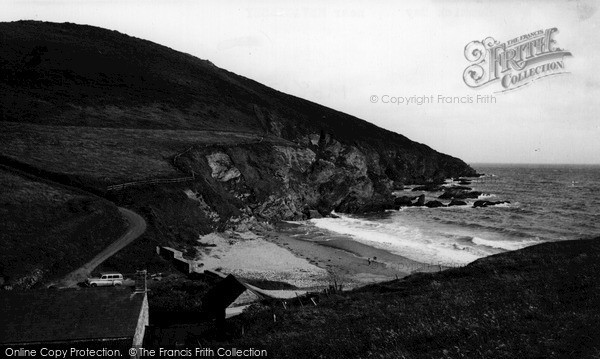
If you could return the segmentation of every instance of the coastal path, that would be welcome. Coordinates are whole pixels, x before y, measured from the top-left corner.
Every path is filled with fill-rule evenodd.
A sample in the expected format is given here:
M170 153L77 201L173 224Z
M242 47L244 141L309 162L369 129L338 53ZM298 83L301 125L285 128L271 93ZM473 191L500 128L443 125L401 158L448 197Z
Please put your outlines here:
M147 225L144 219L136 213L130 210L121 207L117 207L121 213L128 221L128 229L122 236L99 253L92 259L79 268L66 275L57 285L57 287L62 288L75 287L79 283L85 280L96 267L144 233Z

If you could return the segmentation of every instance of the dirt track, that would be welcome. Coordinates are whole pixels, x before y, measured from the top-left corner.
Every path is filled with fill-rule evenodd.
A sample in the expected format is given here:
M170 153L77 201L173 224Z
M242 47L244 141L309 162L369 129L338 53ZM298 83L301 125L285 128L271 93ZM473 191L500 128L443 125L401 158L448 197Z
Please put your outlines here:
M129 223L129 228L122 236L99 253L91 260L67 275L61 280L57 286L61 288L68 287L74 287L80 282L86 279L95 268L118 251L126 246L146 231L146 223L144 219L136 213L130 210L120 207L119 210Z

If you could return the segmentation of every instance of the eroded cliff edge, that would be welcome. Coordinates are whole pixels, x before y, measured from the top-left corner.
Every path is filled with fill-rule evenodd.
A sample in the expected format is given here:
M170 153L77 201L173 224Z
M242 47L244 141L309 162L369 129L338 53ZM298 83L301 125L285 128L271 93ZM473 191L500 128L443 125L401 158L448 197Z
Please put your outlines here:
M404 183L439 181L446 177L469 173L450 166L439 167L442 158L416 158L421 163L410 163L399 150L382 152L359 143L352 145L341 143L327 134L313 134L299 139L297 144L284 145L267 143L233 146L212 146L192 149L178 158L177 166L184 172L200 176L207 185L201 192L213 191L214 195L249 215L268 220L294 220L307 218L310 210L317 210L322 216L333 210L348 213L373 211L394 208L393 190L401 188ZM197 199L203 194L195 192Z

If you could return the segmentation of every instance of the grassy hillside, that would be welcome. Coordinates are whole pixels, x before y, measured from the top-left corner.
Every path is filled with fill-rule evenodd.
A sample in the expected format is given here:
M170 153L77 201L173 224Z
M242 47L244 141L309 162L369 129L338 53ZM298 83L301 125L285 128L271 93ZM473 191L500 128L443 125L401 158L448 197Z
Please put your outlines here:
M153 43L115 32L89 26L22 21L0 24L0 46L4 49L0 55L0 91L5 94L0 100L0 120L44 124L95 127L245 131L260 133L271 132L293 141L312 133L329 133L343 143L359 143L379 151L400 150L407 153L406 161L412 156L432 157L440 166L474 172L460 160L437 153L428 147L349 115L276 91L256 82L216 67L209 62Z
M317 307L305 301L303 308L297 304L286 311L279 302L258 308L232 321L229 327L228 345L238 348L247 347L266 348L273 358L598 358L600 354L600 257L600 238L588 240L548 243L481 259L465 267L432 274L418 274L397 281L365 287L353 292L321 297ZM191 337L209 347L221 345L220 340Z
M114 204L83 192L50 183L0 166L0 240L2 247L0 254L0 274L8 283L18 288L28 288L59 277L78 267L124 233L126 224Z
M36 168L67 175L94 184L101 189L111 184L160 178L175 178L190 175L175 167L174 157L195 145L210 146L264 142L286 144L290 142L273 136L265 136L247 132L129 129L66 126L57 126L8 122L0 122L0 154Z

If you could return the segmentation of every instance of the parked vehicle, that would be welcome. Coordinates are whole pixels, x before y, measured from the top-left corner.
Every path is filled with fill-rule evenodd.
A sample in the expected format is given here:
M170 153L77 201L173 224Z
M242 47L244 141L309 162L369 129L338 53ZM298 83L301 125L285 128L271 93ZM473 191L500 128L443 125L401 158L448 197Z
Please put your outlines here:
M123 278L122 274L115 272L107 272L105 273L101 273L99 278L87 278L86 281L87 284L92 287L103 286L116 286L123 285Z

